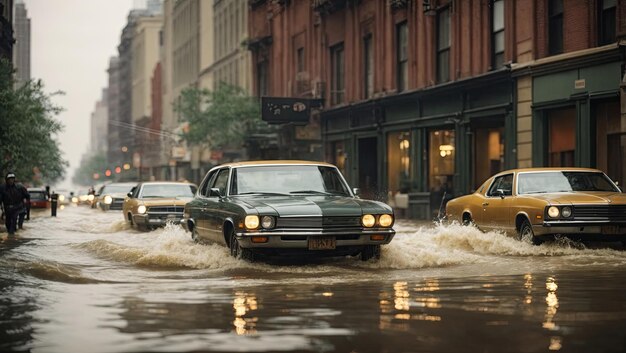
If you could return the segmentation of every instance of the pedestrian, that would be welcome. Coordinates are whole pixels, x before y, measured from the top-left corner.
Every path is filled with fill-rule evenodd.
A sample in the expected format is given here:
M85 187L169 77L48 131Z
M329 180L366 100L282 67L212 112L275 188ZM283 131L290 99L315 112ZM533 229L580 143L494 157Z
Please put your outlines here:
M20 184L16 184L15 181L16 175L12 172L8 172L5 178L5 183L0 191L0 200L4 208L5 218L5 223L9 236L14 236L16 231L19 215L23 210L25 206L25 200L30 200L30 196L24 186Z

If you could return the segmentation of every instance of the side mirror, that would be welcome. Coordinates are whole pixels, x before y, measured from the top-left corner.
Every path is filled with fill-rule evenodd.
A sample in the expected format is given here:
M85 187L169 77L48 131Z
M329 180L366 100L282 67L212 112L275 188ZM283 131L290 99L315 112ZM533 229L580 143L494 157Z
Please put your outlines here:
M359 196L360 194L360 189L358 188L353 188L353 192L355 196Z
M495 195L501 197L503 200L505 196L505 193L503 189L497 189L495 193Z
M128 192L127 195L129 198L132 198L133 193L132 192Z
M219 188L211 188L210 190L209 197L219 197L221 198L222 196Z

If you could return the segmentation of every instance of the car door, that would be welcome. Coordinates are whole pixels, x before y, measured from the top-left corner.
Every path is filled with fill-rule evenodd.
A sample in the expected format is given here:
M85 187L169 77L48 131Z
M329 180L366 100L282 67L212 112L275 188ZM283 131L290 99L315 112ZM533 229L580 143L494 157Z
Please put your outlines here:
M510 223L509 221L513 187L513 173L497 176L487 192L486 197L481 205L483 206L482 219L483 227L492 230L508 230Z
M194 221L198 236L203 240L209 240L208 224L206 211L209 193L212 184L217 174L217 170L211 170L207 175L201 184L200 189L196 196L188 205L190 216Z
M206 199L206 211L205 211L207 223L207 232L210 240L216 242L223 242L222 230L223 224L223 209L222 211L223 202L220 197L210 194L210 188L209 190L209 195ZM211 188L216 188L220 190L220 195L225 196L227 192L227 187L230 174L230 168L222 168L217 173L211 186Z

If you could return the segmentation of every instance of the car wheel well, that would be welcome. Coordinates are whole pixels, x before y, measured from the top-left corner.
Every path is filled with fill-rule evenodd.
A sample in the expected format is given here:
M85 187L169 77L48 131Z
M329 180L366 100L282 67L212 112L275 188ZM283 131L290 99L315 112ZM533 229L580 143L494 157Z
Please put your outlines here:
M472 221L472 217L470 213L466 211L462 214L462 224L468 224Z
M224 224L223 229L223 236L226 244L230 247L230 233L234 231L234 227L232 223L228 221L227 220Z
M195 227L194 224L191 220L187 220L187 226L190 232L194 232L193 231Z
M515 222L515 227L518 232L519 232L521 228L524 221L528 220L530 224L530 221L527 216L522 214L518 214L516 217Z

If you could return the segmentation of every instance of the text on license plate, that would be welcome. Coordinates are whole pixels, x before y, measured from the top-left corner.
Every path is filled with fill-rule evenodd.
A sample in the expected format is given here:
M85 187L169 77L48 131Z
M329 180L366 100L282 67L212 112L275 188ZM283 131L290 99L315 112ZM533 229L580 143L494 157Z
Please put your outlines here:
M619 234L626 234L626 227L621 227L617 225L612 225L608 226L602 226L601 231L601 233L606 235Z
M332 250L336 248L336 238L331 236L326 237L310 237L308 241L308 250Z

